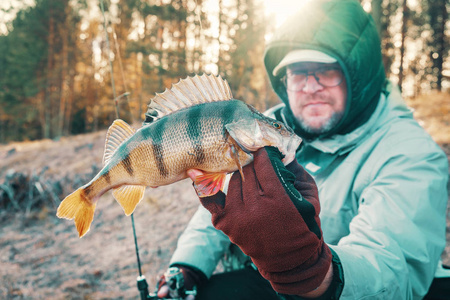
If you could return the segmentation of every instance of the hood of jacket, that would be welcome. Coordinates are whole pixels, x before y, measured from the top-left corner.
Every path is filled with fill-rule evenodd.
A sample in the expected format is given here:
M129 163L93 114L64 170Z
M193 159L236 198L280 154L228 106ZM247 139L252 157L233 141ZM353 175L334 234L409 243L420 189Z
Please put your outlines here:
M286 105L284 113L287 118L288 125L301 137L308 140L327 137L337 134L347 134L365 123L370 117L376 108L380 94L385 84L386 77L382 60L380 39L372 17L364 11L359 2L355 0L314 0L307 3L281 26L267 45L264 57L265 67L274 90L280 98ZM273 76L273 70L287 53L296 49L308 49L321 51L335 58L342 68L347 84L347 99L345 112L342 118L335 128L328 132L319 136L311 135L300 127L289 106L286 90L280 79L286 72L282 72L277 76Z

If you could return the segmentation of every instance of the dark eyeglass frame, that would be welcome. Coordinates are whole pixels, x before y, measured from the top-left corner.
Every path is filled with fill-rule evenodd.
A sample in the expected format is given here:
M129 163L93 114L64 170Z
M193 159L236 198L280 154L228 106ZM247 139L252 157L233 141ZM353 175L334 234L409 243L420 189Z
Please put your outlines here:
M287 90L295 92L302 91L305 87L308 80L309 76L313 76L319 84L320 85L324 87L334 87L339 85L343 82L344 76L341 68L336 66L334 67L322 68L311 71L307 70L303 71L287 71L285 75L281 78L282 83L283 83ZM339 79L339 80L331 84L325 84L320 81L320 77L316 74L319 73L323 73L329 71L334 71L338 71L339 72L335 75L340 75L336 78ZM301 86L301 88L293 89L289 89L288 84L288 77L291 75L302 75L300 74L305 75L305 78L302 85L298 84L297 86Z

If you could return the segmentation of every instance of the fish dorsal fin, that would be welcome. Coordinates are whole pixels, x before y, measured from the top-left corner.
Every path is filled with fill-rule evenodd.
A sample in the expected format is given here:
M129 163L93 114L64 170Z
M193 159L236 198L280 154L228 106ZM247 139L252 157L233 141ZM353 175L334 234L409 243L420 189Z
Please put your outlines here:
M103 160L103 165L106 165L110 160L113 154L120 145L129 138L135 133L135 129L134 129L128 124L124 121L120 119L116 119L113 123L108 129L105 144L105 148Z
M186 79L182 79L177 83L172 85L171 89L166 89L163 93L159 94L157 93L155 97L150 100L149 109L155 110L159 115L155 119L160 118L175 111L188 107L203 103L219 101L224 101L232 99L232 95L228 82L220 76L208 75L204 74L201 76L187 77Z

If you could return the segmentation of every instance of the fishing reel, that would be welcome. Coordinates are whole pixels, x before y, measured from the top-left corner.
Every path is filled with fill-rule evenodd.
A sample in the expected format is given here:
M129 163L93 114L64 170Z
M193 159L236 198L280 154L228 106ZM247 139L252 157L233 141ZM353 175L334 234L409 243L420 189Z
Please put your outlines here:
M196 295L197 293L195 286L192 290L186 290L184 283L184 277L181 271L178 267L171 267L165 272L164 276L167 284L169 288L169 296L162 299L171 300L183 300L189 295ZM148 285L146 281L145 282L145 277L140 281L138 276L138 288L141 292L141 300L148 299L154 300L158 299L157 294L158 286L155 292L150 294L147 298L142 298L143 291L148 289Z

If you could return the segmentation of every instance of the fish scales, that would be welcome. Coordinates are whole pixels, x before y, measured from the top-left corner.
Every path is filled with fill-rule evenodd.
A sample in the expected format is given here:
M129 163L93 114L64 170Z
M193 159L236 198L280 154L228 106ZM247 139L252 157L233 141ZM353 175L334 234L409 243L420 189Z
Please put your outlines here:
M171 114L165 118L159 120L154 123L155 128L152 132L158 134L158 140L162 140L162 159L165 165L172 166L167 177L178 175L180 172L189 168L202 168L207 171L216 169L217 165L230 164L234 164L232 160L225 161L223 157L219 154L224 151L226 139L224 125L231 119L235 104L224 102L218 102L213 105L199 105L190 109ZM170 127L165 125L170 123Z
M225 125L237 117L242 117L247 111L250 118L250 113L244 103L238 100L222 102L216 102L212 105L202 105L176 112L155 122L152 126L143 128L129 140L128 144L122 144L118 149L111 164L100 172L100 175L108 174L105 180L115 186L124 183L136 185L155 186L165 185L176 179L180 180L186 178L186 174L182 174L182 179L180 175L184 171L191 168L197 168L207 171L216 170L219 166L228 170L235 167L234 161L229 157L223 156L223 152L227 150L226 146ZM105 185L102 180L99 185ZM109 174L115 174L114 178Z
M107 134L104 158L104 167L91 181L65 198L58 208L57 215L62 218L74 219L80 237L87 233L93 218L96 202L106 191L113 189L113 195L122 207L126 215L130 215L142 198L146 186L155 187L169 184L186 178L188 169L201 169L206 175L194 183L203 196L213 194L223 187L224 178L227 173L238 171L242 172L242 167L251 162L253 157L250 152L265 146L276 146L286 156L283 162L288 163L293 159L300 140L291 129L270 118L264 116L252 107L239 100L232 99L227 82L218 77L204 75L183 80L162 94L157 94L148 107L155 120L136 131L120 119L113 122Z

